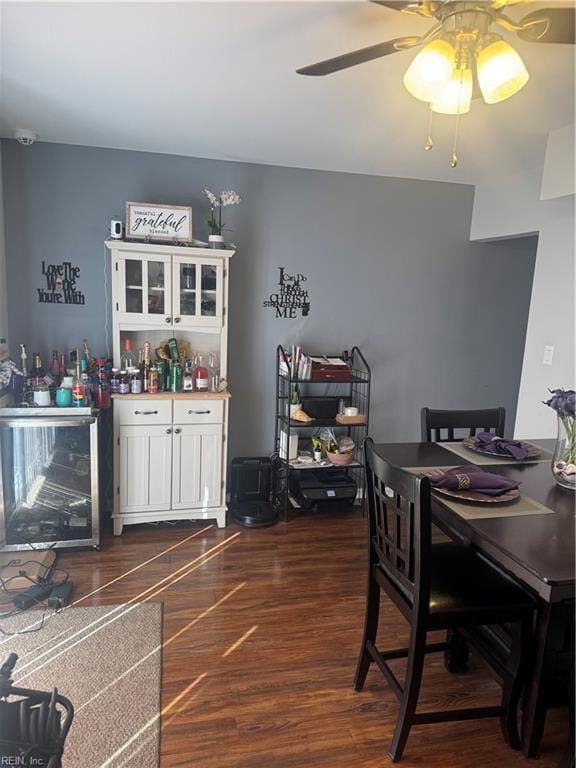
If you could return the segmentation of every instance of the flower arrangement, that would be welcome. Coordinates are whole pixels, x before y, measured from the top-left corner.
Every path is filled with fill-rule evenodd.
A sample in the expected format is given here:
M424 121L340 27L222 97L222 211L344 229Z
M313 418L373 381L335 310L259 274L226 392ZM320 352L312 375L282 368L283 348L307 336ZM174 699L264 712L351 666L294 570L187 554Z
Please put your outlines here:
M558 437L552 465L552 470L558 484L571 489L576 488L576 392L572 390L549 390L552 396L545 404L550 407L558 414Z
M212 235L220 236L223 230L222 209L229 206L240 204L242 199L238 193L232 190L224 191L217 195L205 188L204 193L209 202L211 207L209 220L207 222Z

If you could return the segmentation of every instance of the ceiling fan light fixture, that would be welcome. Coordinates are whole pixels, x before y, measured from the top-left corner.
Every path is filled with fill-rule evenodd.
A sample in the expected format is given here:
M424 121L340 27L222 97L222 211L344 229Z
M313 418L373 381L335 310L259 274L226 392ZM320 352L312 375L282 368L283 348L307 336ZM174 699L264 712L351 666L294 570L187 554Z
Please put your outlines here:
M480 88L485 102L489 104L497 103L506 100L516 93L528 82L529 74L520 56L511 45L501 39L496 39L480 50L477 56L477 75Z
M470 68L465 67L454 70L452 76L438 95L431 103L431 108L433 112L450 115L460 115L469 112L471 104L473 91L473 74Z
M409 93L419 100L430 102L435 98L450 79L455 65L455 51L453 46L447 41L443 39L436 39L425 46L412 61L405 74L403 82Z

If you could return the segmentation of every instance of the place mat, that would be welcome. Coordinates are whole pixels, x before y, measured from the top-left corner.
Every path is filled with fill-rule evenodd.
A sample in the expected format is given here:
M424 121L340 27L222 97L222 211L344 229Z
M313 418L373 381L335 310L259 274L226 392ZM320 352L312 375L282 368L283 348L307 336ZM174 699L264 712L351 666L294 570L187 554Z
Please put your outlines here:
M476 503L470 504L451 499L443 495L437 499L441 499L442 505L449 508L463 518L468 520L497 518L506 517L550 514L554 514L555 511L526 496L521 495L517 501L512 503L505 503L501 505L488 504L485 506Z
M550 462L553 456L552 452L538 446L533 446L540 451L540 457L523 461L518 461L513 458L500 455L488 455L469 450L462 442L454 441L456 442L441 442L437 444L464 459L468 463L472 463L476 465L515 464L530 464L546 462Z
M455 468L462 465L460 463L452 465L431 466L417 467L403 467L404 470L411 473L425 475L429 472L440 470L447 470Z
M490 503L485 506L475 503L459 502L444 495L438 494L437 498L442 504L458 514L465 519L480 519L547 514L554 514L555 511L522 494L515 503L504 503L500 506ZM404 467L405 471L423 475L430 471L439 469L448 470L460 465L432 467Z

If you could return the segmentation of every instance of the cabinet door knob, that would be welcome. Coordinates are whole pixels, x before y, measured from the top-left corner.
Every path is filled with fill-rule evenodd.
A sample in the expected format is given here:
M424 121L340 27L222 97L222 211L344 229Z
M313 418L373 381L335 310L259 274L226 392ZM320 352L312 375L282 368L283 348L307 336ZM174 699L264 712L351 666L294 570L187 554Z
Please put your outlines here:
M171 317L166 317L165 320L165 321L168 325L171 321Z
M166 430L166 434L171 434L172 432L173 431L169 428L167 429Z
M180 319L182 318L179 317L175 317L174 319L174 323L180 323Z
M176 428L174 431L175 434L179 434L181 433L181 429L180 428Z

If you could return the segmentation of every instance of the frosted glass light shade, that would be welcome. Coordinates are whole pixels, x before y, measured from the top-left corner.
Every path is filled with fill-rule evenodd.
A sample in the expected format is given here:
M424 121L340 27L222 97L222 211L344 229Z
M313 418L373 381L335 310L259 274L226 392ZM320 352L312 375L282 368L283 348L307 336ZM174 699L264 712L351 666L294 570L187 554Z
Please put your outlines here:
M426 45L413 60L405 73L403 81L406 88L410 94L419 99L427 102L431 102L450 78L455 64L455 52L453 46L445 40L437 39Z
M471 69L467 68L465 69L454 70L451 78L431 104L431 109L437 113L453 115L469 113L472 98L473 86L473 77Z
M528 82L529 74L519 54L505 40L497 40L481 50L477 57L477 72L478 80L485 103L492 104L500 102L510 97L520 90Z

